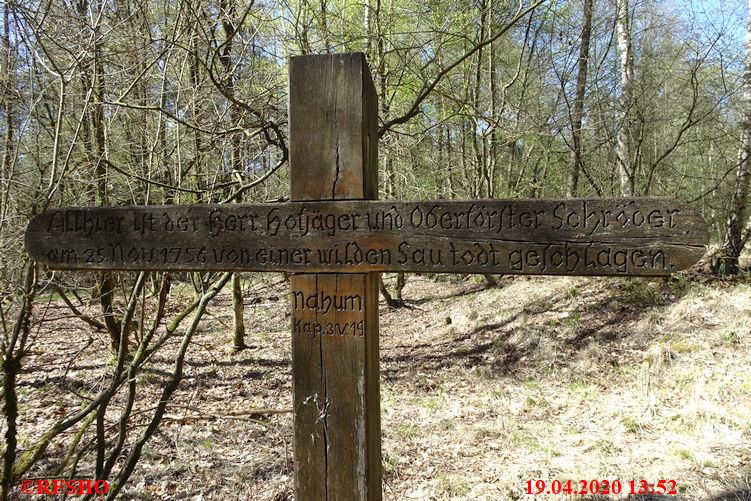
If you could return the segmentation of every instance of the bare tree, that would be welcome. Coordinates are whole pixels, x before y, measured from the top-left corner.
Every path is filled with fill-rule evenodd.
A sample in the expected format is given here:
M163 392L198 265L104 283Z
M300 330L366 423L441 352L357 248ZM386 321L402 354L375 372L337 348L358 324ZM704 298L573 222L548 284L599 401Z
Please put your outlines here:
M751 220L748 221L748 227L744 233L744 227L747 223L747 208L751 178L751 10L749 12L745 42L745 55L743 79L741 138L735 177L735 183L727 218L725 238L721 248L723 262L722 266L724 273L735 274L739 273L739 257L751 233ZM751 0L747 3L751 9Z

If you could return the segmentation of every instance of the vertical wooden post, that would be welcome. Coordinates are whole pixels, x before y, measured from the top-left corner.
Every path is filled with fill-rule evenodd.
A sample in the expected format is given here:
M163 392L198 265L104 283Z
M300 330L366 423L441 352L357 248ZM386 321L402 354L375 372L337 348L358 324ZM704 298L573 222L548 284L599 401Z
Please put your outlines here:
M296 274L291 279L292 327L295 447L295 495L297 500L381 500L381 452L378 317L378 273L335 274ZM291 57L289 64L290 183L292 201L377 199L377 97L364 55L356 53Z

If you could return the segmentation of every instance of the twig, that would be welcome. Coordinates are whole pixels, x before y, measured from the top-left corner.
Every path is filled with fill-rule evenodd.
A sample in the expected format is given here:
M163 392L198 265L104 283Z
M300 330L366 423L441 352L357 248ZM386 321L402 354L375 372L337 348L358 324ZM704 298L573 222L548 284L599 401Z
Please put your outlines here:
M183 423L189 423L194 421L209 420L234 420L251 422L268 427L269 425L262 420L266 416L271 415L292 413L292 409L259 409L259 410L230 413L226 414L199 413L192 415L165 414L162 420ZM184 407L182 406L170 406L173 407Z
M90 325L94 327L98 330L105 330L106 326L100 322L80 312L76 307L69 299L62 289L56 282L52 284L54 290L63 300L71 311L79 318Z

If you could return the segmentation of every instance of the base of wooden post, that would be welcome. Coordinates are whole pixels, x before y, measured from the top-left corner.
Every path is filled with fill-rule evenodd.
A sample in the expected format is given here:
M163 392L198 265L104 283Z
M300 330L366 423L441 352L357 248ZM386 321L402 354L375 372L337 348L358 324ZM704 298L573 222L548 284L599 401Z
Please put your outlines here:
M304 274L291 276L292 333L295 434L295 491L301 500L381 500L381 469L378 310L378 273L362 274Z

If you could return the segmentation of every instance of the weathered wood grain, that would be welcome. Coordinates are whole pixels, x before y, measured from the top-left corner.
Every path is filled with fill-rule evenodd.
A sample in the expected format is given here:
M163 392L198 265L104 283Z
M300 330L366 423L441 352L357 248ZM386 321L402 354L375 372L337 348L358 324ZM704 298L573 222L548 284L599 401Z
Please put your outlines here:
M290 203L132 207L64 208L46 212L31 220L25 241L30 255L37 261L58 269L135 269L345 272L393 271L573 275L665 275L687 268L705 253L708 237L705 221L688 205L671 199L655 198L488 200L466 201L380 201L294 202ZM340 171L337 186L348 186ZM319 181L324 176L310 176Z
M377 100L369 70L363 54L338 54L333 56L308 55L291 58L289 70L289 90L290 166L294 173L290 178L291 200L338 200L377 199Z
M292 276L292 344L295 421L295 498L302 500L381 500L381 463L377 273L329 274L300 274ZM377 164L376 96L364 56L360 54L294 57L290 61L290 170L292 201L375 198L377 192ZM300 215L299 237L306 233L314 240L325 235L313 235L302 226L304 218L299 210L317 205L302 201L283 207L281 212L266 212L265 233L273 240L294 229L295 213ZM294 271L346 271L341 267L310 266L315 249L287 247L289 257L299 260ZM330 244L337 245L339 235L326 235ZM348 216L337 214L334 224L344 223ZM285 246L294 242L284 235Z

